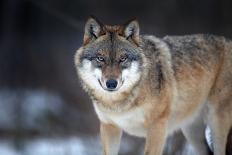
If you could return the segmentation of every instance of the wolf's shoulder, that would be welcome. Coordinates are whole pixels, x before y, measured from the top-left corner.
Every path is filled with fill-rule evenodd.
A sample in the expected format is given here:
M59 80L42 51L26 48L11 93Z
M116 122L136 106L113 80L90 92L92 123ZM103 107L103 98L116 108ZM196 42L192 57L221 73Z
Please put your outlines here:
M171 57L173 65L173 69L175 70L181 66L192 66L203 65L206 67L210 66L210 64L218 62L222 54L220 53L224 52L226 39L224 37L208 34L195 34L193 35L171 36L166 36L162 38L158 38L153 36L143 36L143 40L146 51L148 57L154 53L156 54L154 55L162 55L164 52L169 54Z
M165 48L169 50L171 54L176 54L176 53L192 55L193 54L200 54L200 55L206 52L212 52L219 51L224 48L225 43L229 41L230 40L222 36L220 36L209 34L194 34L192 35L170 36L166 36L162 38L157 38L159 37L145 35L141 38L143 38L143 43L146 49L154 51L158 49L161 49Z

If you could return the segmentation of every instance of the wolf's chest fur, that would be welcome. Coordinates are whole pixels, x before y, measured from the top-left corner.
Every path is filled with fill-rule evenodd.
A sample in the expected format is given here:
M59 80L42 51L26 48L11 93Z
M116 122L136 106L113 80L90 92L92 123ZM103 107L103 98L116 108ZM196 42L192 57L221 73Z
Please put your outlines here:
M145 137L146 136L145 119L145 113L143 108L142 107L134 108L128 111L120 113L116 113L104 112L100 110L96 104L94 104L95 109L98 116L101 121L105 123L109 123L114 124L122 129L129 134L141 137Z

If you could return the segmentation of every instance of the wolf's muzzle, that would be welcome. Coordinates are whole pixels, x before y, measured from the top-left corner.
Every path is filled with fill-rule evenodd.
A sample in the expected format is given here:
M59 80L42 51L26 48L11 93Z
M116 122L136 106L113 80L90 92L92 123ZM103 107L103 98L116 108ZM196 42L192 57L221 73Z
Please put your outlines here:
M106 85L109 90L113 90L117 87L118 83L117 81L113 79L110 79L106 81Z

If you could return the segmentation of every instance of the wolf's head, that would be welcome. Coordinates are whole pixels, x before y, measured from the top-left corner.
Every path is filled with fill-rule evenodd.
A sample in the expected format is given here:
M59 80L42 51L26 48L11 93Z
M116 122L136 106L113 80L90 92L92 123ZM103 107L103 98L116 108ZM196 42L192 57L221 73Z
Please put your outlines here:
M131 20L124 25L120 26L112 26L104 25L95 18L91 16L86 23L85 28L84 38L83 45L77 52L75 57L75 61L79 76L82 80L87 90L96 91L94 92L100 93L104 92L104 94L111 95L115 93L125 93L133 89L141 78L141 73L142 75L144 57L140 47L139 46L140 42L139 31L139 23L135 20Z

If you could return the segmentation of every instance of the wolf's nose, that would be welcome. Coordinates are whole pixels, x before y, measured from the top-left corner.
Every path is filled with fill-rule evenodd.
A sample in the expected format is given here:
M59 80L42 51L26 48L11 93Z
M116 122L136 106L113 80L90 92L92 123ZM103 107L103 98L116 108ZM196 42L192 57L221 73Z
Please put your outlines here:
M118 82L117 81L113 79L110 79L106 81L106 85L108 89L115 89L117 86Z

